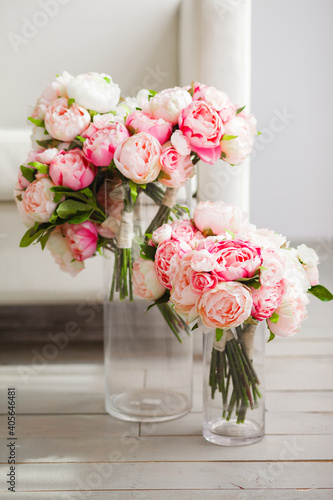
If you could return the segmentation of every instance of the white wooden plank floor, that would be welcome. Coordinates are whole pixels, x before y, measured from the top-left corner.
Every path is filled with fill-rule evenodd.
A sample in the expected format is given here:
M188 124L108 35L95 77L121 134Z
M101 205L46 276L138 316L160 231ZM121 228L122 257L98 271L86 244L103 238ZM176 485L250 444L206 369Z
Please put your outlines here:
M201 436L201 369L199 359L195 363L194 388L194 402L192 412L181 419L167 423L142 425L118 421L104 412L104 384L101 346L69 346L57 359L42 366L31 367L31 347L4 348L0 355L3 364L0 368L0 499L14 498L7 488L7 387L15 387L17 394L17 499L22 500L82 499L113 500L143 499L148 500L216 500L333 499L333 304L324 304L312 298L308 318L301 333L291 339L277 339L267 346L266 381L266 434L264 440L256 445L238 448L219 447L206 443ZM321 268L322 276L326 275L325 284L333 289L332 257L328 257Z

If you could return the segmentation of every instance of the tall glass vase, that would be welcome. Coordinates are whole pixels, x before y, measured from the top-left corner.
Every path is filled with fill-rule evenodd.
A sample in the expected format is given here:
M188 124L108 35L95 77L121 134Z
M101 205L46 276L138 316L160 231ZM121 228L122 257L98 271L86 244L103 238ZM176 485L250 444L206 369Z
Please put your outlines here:
M105 337L105 379L106 383L105 394L106 409L109 414L123 420L147 422L154 422L170 420L181 416L190 411L192 400L192 338L184 331L180 332L182 343L176 338L163 318L156 305L146 314L147 302L136 297L132 303L128 299L121 301L116 298L111 302L106 301L104 305Z
M253 325L242 324L238 327L224 330L222 339L217 340L215 330L204 335L204 344L203 361L204 365L203 388L203 435L206 440L215 444L229 446L239 446L251 444L259 441L263 438L265 429L264 378L265 344L265 321Z
M140 193L130 217L125 213L126 229L130 222L133 239L121 247L121 237L112 241L109 247L110 251L106 251L104 271L106 291L104 305L104 342L106 391L105 396L106 410L113 416L123 420L142 422L154 422L171 420L189 412L192 402L192 338L184 322L168 304L155 305L147 311L149 302L134 295L131 285L131 264L138 256L140 252L139 240L143 238L150 222L154 217L157 207L144 193ZM119 196L114 187L110 197ZM119 279L115 284L116 272Z

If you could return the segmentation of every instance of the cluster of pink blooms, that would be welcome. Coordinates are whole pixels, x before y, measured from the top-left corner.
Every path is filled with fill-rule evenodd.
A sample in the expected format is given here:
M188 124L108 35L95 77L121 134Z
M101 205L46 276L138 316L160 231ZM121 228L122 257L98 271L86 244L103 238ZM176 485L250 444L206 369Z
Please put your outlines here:
M33 147L24 165L25 175L20 167L15 194L19 210L26 225L31 226L49 222L58 204L54 202L52 187L61 186L77 192L91 186L95 179L109 168L115 168L126 178L141 186L157 180L166 187L178 188L195 173L195 158L213 164L220 158L232 164L240 164L251 152L256 129L256 122L253 116L245 113L233 104L225 93L198 83L186 88L175 87L158 92L141 90L135 98L127 98L120 102L120 89L108 74L88 73L74 77L64 71L44 90L29 118L33 125L32 141ZM91 220L78 225L65 224L54 231L48 245L63 269L75 274L83 266L76 264L95 254L98 236L109 237L115 236L114 226L119 226L121 201L117 199L104 225L96 224ZM65 253L64 240L67 245Z
M219 202L200 202L195 210L193 220L185 220L163 225L153 233L150 244L156 248L154 261L139 257L134 264L133 282L135 294L146 299L155 300L161 297L167 292L175 309L189 324L196 323L205 331L235 327L251 318L258 321L266 320L272 333L284 337L292 335L299 331L301 321L307 317L306 306L309 300L307 294L308 289L318 284L318 257L315 251L303 244L291 249L285 237L267 229L258 229L248 221L247 214L236 207Z

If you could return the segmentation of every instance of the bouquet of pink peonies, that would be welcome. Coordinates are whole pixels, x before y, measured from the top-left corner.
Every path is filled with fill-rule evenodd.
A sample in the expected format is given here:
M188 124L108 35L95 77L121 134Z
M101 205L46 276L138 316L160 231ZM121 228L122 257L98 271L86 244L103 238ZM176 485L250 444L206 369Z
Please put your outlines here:
M108 74L89 73L73 76L64 71L44 90L29 118L33 126L31 151L25 163L21 165L15 190L15 199L22 218L28 229L19 244L23 247L38 242L50 249L61 269L75 275L83 269L85 260L105 247L116 255L110 295L111 301L117 292L120 299L133 298L132 281L133 256L132 245L134 230L133 217L141 192L150 197L159 208L156 215L146 229L148 236L158 227L185 214L185 209L176 203L177 191L195 172L195 165L200 159L212 165L219 158L231 164L240 164L251 152L256 129L256 119L231 102L226 94L214 88L197 83L185 88L176 87L158 92L142 89L136 97L121 98L119 87ZM165 305L161 306L165 317L175 319L175 329L182 321Z
M182 220L163 225L153 232L151 242L143 245L141 255L134 263L133 281L135 294L146 299L155 300L155 305L167 301L194 331L197 327L205 333L215 330L209 381L213 398L217 389L222 393L224 417L229 418L236 407L237 423L244 422L247 407L255 408L257 399L261 397L258 378L251 360L256 326L260 321L266 321L270 332L270 341L277 335L285 337L293 335L299 331L301 323L307 316L306 306L309 302L308 293L324 301L332 300L333 296L326 288L319 284L318 257L314 250L303 244L291 249L285 237L267 229L258 229L248 221L247 214L236 207L220 202L199 202L192 220ZM236 329L236 337L230 330Z

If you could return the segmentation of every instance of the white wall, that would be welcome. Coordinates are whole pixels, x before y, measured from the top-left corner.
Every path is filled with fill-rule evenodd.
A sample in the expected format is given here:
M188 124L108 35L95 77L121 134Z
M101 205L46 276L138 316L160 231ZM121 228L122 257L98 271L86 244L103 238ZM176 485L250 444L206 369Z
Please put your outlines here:
M253 0L252 59L252 110L258 118L259 129L263 134L259 137L251 165L251 217L256 224L262 227L269 227L287 234L290 238L309 239L321 241L333 238L332 210L333 206L332 198L333 174L332 162L333 122L332 118L333 104L333 77L332 60L333 32L332 28L333 10L333 0ZM284 122L277 117L285 110L289 116Z
M180 0L157 1L153 0L67 0L3 0L0 2L1 62L2 68L0 102L0 128L21 127L25 124L29 104L33 105L43 89L54 77L56 73L61 73L64 69L75 75L83 72L92 71L109 73L120 86L124 95L131 95L144 86L153 89L165 88L177 84L178 54L178 9Z

